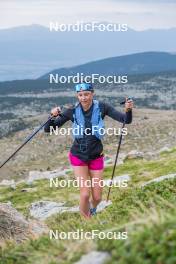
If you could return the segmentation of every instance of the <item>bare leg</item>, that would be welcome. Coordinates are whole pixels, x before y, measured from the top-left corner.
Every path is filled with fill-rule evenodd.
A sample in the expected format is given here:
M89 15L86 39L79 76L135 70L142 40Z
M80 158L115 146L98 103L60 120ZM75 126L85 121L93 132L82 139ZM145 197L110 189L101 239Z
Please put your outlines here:
M90 180L88 167L86 166L73 166L73 171L74 169L75 178L81 183L82 180L82 183L83 187L80 186L82 184L80 184L79 183L80 189L80 212L85 218L89 218L90 216L90 204L89 206L90 190L91 190L90 187L86 187L86 183L85 182L86 180Z
M97 206L101 201L102 197L102 193L103 187L101 187L100 181L102 180L103 170L89 170L89 174L91 178L91 180L95 179L94 184L92 182L92 186L93 185L91 189L92 195L91 204L92 202L93 207L97 207Z

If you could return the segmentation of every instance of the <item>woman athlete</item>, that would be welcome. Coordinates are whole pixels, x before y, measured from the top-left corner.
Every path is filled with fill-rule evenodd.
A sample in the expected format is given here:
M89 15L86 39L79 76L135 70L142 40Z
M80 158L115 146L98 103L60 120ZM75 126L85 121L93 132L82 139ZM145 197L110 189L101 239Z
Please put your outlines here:
M103 144L102 143L104 124L104 118L106 115L119 122L128 124L132 122L132 115L133 101L126 99L125 106L125 114L118 111L110 105L100 101L94 100L94 91L92 85L87 83L80 83L75 86L76 94L78 101L77 105L69 108L61 113L60 107L56 107L51 110L51 114L54 118L48 121L44 128L45 132L50 132L50 126L54 128L59 127L71 119L73 125L72 129L74 140L69 153L69 161L73 168L75 177L80 184L80 212L85 218L89 218L96 213L96 209L102 198L102 184L99 184L102 179L104 164ZM94 182L91 186L86 183L89 181Z

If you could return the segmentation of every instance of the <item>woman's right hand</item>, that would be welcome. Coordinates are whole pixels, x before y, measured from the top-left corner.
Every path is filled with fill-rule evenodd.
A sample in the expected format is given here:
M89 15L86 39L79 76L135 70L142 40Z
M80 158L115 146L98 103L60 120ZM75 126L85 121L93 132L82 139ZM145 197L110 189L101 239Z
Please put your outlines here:
M60 107L56 107L52 109L51 110L51 116L55 116L54 117L58 116L61 112L61 108Z

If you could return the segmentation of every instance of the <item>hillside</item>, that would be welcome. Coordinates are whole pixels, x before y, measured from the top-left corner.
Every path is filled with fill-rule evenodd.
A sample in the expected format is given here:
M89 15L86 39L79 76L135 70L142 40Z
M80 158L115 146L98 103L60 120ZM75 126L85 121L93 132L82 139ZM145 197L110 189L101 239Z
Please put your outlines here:
M51 136L40 131L31 142L26 145L21 151L0 170L0 264L57 264L80 264L84 263L101 264L129 263L144 264L160 263L165 264L175 264L176 235L175 231L176 203L175 195L176 185L176 141L175 90L176 76L175 72L166 73L131 75L129 84L123 85L95 85L96 97L117 107L120 111L119 102L127 95L132 95L136 105L133 111L133 124L127 125L128 134L123 140L115 176L121 179L128 178L128 184L126 188L113 187L110 198L112 203L89 221L82 219L78 213L79 189L74 187L51 188L49 179L57 177L59 182L63 180L74 180L73 173L68 162L68 154L72 141L70 136ZM0 147L1 151L0 164L19 146L23 143L24 139L28 136L47 119L50 108L56 105L63 105L67 107L76 101L72 86L65 87L57 85L49 88L47 80L24 80L0 83L0 102L1 130ZM128 234L126 239L75 239L64 240L50 239L50 230L67 233L75 231L90 232L95 229L104 234L114 232L120 236L124 233ZM106 167L103 176L105 180L110 179L118 141L116 136L105 137L104 147ZM107 117L105 121L107 127L118 127L122 126ZM104 187L103 200L107 197L108 187ZM70 123L64 126L69 127Z
M88 75L94 73L107 76L110 75L128 75L153 73L162 72L172 71L176 70L176 55L163 52L145 52L143 53L139 53L121 56L104 59L72 67L66 68L57 69L50 72L42 76L41 79L49 79L49 74L57 74L60 76L65 75L63 76L75 75L78 73L83 73L84 75Z
M99 213L91 220L87 222L82 219L77 212L67 212L54 214L42 221L48 226L48 229L60 232L66 232L81 230L85 232L96 230L100 232L127 232L128 238L115 240L107 239L102 240L97 238L92 240L58 240L49 238L49 231L37 238L29 238L25 241L17 244L12 240L8 243L2 245L0 253L0 262L3 264L41 263L46 264L56 263L67 264L77 263L81 256L88 254L86 263L90 263L91 253L99 252L100 256L105 255L109 264L116 263L134 263L138 264L169 263L175 263L175 248L176 244L175 221L176 213L175 209L176 203L175 197L176 179L170 175L176 175L175 157L176 159L176 149L174 148L169 150L161 152L157 158L153 160L139 159L133 159L127 160L117 168L116 175L130 175L130 180L126 188L112 188L111 198L112 204L103 211ZM29 220L34 218L30 215L31 204L40 201L66 202L66 206L76 206L78 202L78 189L73 187L67 188L49 188L49 180L38 180L30 184L26 182L20 183L15 187L0 187L1 196L0 203L5 203L10 200L12 205ZM104 178L109 179L113 168L109 166L105 168ZM168 174L167 179L161 179L155 182L149 181ZM104 191L103 199L106 198L108 188L105 186ZM92 264L97 264L95 256L91 260ZM72 178L72 174L68 173L66 179Z
M53 106L58 105L67 107L68 106L75 103L75 93L73 90L73 84L66 85L56 84L49 84L47 80L20 80L22 81L0 82L0 137L7 135L25 128L38 123L33 121L37 115L47 115ZM119 108L119 103L127 96L132 96L137 107L159 109L172 110L176 109L175 101L176 99L176 72L169 72L167 73L147 74L135 75L129 76L127 84L95 84L94 86L97 99L105 101L108 103L110 102L115 106Z
M176 130L175 110L156 110L137 107L133 112L133 123L127 126L129 134L123 140L118 164L116 170L115 177L119 176L128 178L128 184L126 188L113 187L110 198L112 204L98 214L88 222L84 221L77 212L79 197L79 189L72 186L62 188L50 187L49 177L58 177L59 182L64 179L70 180L75 178L69 165L67 155L72 141L71 137L51 136L42 131L15 156L0 172L0 264L29 264L34 263L53 264L57 263L70 264L78 262L82 257L88 259L88 263L97 264L97 258L110 264L123 263L149 264L158 263L175 264L175 258L176 236L175 232L176 202L175 198L176 182L176 148L175 144L176 140L175 130ZM27 123L27 128L0 139L0 147L1 151L0 164L10 155L36 127L47 118L47 113L33 117L22 117ZM128 238L112 240L108 239L70 240L49 239L49 230L67 233L71 231L83 230L84 233L93 230L106 233L111 231L118 233L127 232ZM106 161L106 168L104 172L104 179L108 180L111 176L117 145L117 136L105 137L104 146ZM21 214L15 223L16 214L13 210L13 219L4 222L4 217L8 218L8 211L14 208ZM106 117L106 127L121 127L111 119ZM28 234L25 224L30 226L35 223L35 235ZM70 208L69 211L53 213L52 205L55 209L64 208ZM104 187L103 201L106 199L108 187ZM47 211L50 216L41 218L41 214L45 215ZM4 213L1 208L9 206ZM155 178L159 178L157 182L151 182ZM67 123L66 127L71 126Z

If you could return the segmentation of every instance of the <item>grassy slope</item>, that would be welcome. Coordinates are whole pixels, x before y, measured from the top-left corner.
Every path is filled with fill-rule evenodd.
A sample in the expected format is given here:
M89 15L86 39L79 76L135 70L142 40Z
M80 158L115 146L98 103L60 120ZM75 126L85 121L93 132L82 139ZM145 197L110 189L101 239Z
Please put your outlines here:
M52 240L46 235L35 241L30 240L21 245L8 244L8 247L2 250L0 256L0 263L7 264L15 263L19 264L40 263L48 264L61 263L74 263L79 257L92 249L104 250L110 252L112 256L111 263L129 263L155 263L172 264L176 263L176 227L175 223L176 211L176 179L172 179L157 183L153 183L143 189L138 186L143 182L162 175L176 172L176 148L169 153L162 153L159 160L151 161L135 160L127 161L118 167L116 175L126 173L131 174L132 180L127 188L113 188L111 195L112 205L88 222L86 222L76 213L66 213L50 217L46 221L50 229L67 232L82 229L85 231L91 231L92 229L121 231L127 230L128 234L128 240L85 240L80 241L66 240L64 241ZM63 189L49 188L49 183L46 181L38 181L33 184L34 191L29 193L23 193L20 189L28 187L21 183L15 191L8 188L1 188L1 194L0 202L5 202L10 200L16 208L28 216L28 208L31 202L41 200L68 201L67 205L76 205L78 202L78 190L73 188L67 189ZM105 169L105 177L109 179L111 172L111 166ZM107 193L107 188L104 189L104 199Z

